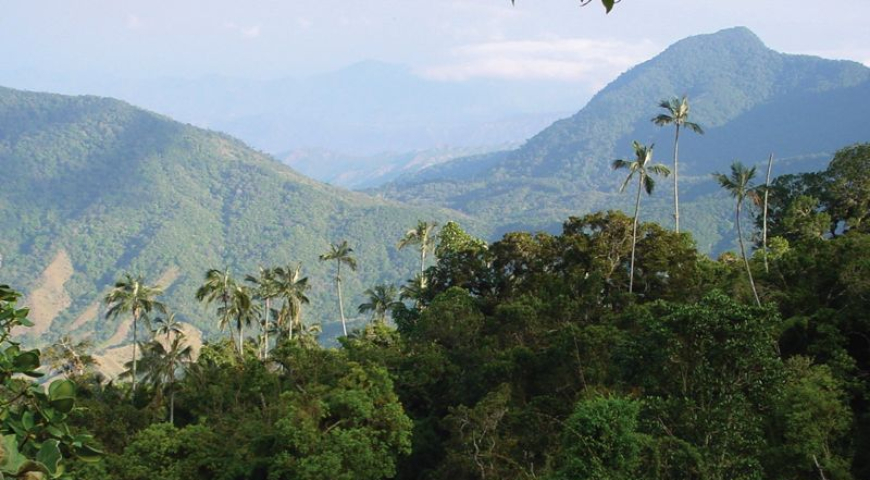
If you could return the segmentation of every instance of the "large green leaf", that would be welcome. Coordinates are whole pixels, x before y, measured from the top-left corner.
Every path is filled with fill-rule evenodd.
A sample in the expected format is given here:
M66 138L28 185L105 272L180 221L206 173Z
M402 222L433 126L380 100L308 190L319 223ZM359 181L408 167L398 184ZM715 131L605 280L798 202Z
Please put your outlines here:
M40 359L38 350L30 350L16 355L13 360L13 365L16 371L26 373L36 370L40 365Z
M36 456L36 460L47 468L49 473L52 477L56 477L63 473L62 456L59 446L59 441L52 439L44 442L41 447Z
M16 435L4 435L0 444L0 448L3 454L0 460L0 472L4 473L17 474L22 465L26 462L26 458L19 453L17 439Z
M50 405L62 413L67 413L71 411L74 406L75 400L75 385L72 381L64 379L65 380L56 380L50 385L48 394Z

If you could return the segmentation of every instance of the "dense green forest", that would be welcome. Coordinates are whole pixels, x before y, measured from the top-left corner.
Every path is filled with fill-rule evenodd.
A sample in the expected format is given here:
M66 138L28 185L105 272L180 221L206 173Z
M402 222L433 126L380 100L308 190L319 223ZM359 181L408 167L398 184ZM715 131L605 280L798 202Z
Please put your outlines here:
M408 244L424 256L432 246L438 262L404 284L400 299L389 285L373 286L359 310L372 313L372 322L343 338L336 349L319 346L304 321L290 321L294 295L273 297L273 308L259 311L223 302L220 270L205 277L199 296L210 303L214 323L283 315L285 319L268 342L254 334L241 346L232 336L206 344L193 361L183 336L166 315L143 345L134 390L131 382L100 383L86 345L60 342L44 353L22 350L3 337L3 420L4 449L19 461L0 463L3 473L42 472L25 478L128 479L627 479L861 479L870 477L870 326L866 313L870 307L870 178L865 167L870 158L870 143L841 148L823 172L779 176L767 190L753 185L751 169L737 164L717 178L733 195L765 225L763 212L748 201L769 190L768 247L757 246L746 262L729 252L714 260L698 251L690 234L643 222L633 236L634 219L613 210L567 219L560 234L513 232L492 244L476 239L451 222L436 234L423 222L408 234ZM107 301L122 315L159 310L160 292L128 288L137 278L120 280ZM32 372L42 362L77 385L75 409L68 383L53 383L48 396L37 389L15 396L26 382L10 373ZM0 318L7 328L27 321L11 292L3 290ZM64 415L46 414L45 402ZM269 295L253 289L255 301ZM637 261L630 269L633 244Z

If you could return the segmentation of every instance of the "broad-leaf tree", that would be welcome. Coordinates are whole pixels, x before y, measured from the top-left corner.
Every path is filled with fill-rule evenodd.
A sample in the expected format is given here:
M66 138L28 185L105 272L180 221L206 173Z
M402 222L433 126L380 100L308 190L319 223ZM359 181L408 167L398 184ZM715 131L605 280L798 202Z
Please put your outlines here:
M634 140L633 145L635 153L635 161L620 159L614 160L611 166L615 169L628 169L629 173L625 180L620 188L620 192L623 192L634 176L638 176L638 187L636 197L632 233L632 245L630 265L629 293L633 293L635 257L637 238L637 229L640 207L641 192L645 190L649 196L653 193L655 182L651 175L658 175L667 176L670 172L666 166L652 163L653 145L646 146Z

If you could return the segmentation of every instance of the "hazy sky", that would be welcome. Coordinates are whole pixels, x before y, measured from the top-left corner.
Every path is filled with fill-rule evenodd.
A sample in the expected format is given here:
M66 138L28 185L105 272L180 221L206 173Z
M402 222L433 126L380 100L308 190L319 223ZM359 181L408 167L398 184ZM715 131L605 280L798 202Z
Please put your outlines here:
M344 0L128 0L6 0L0 20L0 71L33 70L61 75L91 75L196 77L213 74L258 78L299 76L336 69L361 60L372 59L409 65L422 76L454 81L470 78L522 78L571 80L596 89L636 62L645 60L680 38L738 25L748 26L775 50L857 60L870 65L870 31L865 22L870 16L870 0L622 0L611 14L606 16L598 0L581 9L577 0L519 0L513 8L508 0L369 0L364 2Z

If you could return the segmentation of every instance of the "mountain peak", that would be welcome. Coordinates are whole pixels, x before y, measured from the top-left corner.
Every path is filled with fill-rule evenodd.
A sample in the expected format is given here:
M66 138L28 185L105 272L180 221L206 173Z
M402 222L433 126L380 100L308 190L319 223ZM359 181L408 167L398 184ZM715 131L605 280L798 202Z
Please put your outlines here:
M713 33L691 36L677 42L670 46L663 54L671 52L683 55L688 51L709 52L717 51L738 52L742 55L750 55L754 53L760 53L770 51L761 39L747 27L738 26L721 30Z

